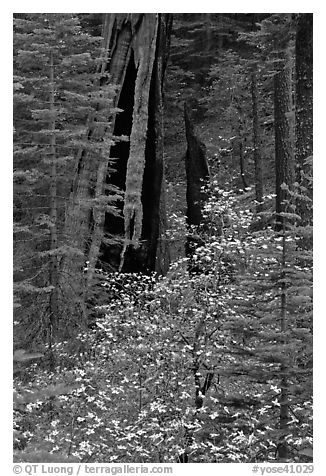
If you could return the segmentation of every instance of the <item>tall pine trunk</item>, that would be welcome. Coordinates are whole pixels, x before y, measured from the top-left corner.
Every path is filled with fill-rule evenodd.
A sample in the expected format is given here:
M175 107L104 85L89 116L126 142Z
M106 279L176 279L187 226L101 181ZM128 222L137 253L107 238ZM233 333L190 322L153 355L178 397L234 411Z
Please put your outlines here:
M58 258L56 252L58 244L57 221L57 211L58 207L57 200L57 177L56 154L56 134L55 130L56 126L55 111L55 94L54 71L54 62L53 53L51 50L50 57L50 73L49 77L50 85L50 108L49 108L51 116L50 123L50 158L51 162L50 183L50 218L51 222L50 231L50 248L51 252L50 263L50 284L52 288L50 296L50 311L48 337L48 341L50 356L50 366L53 371L54 366L53 341L58 326L59 314L58 285L59 287L58 276Z
M284 360L280 366L280 387L281 391L279 396L280 412L279 416L280 420L280 438L277 447L277 457L278 461L286 461L289 455L288 452L288 446L286 438L290 432L289 425L290 418L289 415L290 410L289 401L289 393L288 389L289 383L288 374L290 367L289 356L285 353ZM283 220L282 239L282 265L280 291L281 306L280 307L280 329L282 333L283 339L282 343L284 348L289 344L287 336L288 327L287 318L287 296L286 273L286 266L287 268L286 257L287 253L286 246L286 219Z
M291 70L291 63L288 51L284 50L280 55L280 61L278 69L274 77L274 113L275 135L275 163L276 185L276 228L278 231L282 230L282 222L283 224L282 212L284 212L284 202L287 198L288 194L285 187L291 188L294 180L293 134L292 117L292 93Z
M290 221L286 213L291 213L291 208L288 203L290 196L289 191L292 187L294 180L294 141L293 118L292 87L292 59L290 55L289 41L287 42L279 52L277 71L274 77L274 116L275 138L275 164L276 186L276 230L282 237L282 255L280 289L281 298L280 309L280 328L283 338L283 346L287 346L287 317L286 252L286 232ZM281 390L279 399L280 409L279 421L280 435L276 453L278 461L286 461L288 457L288 447L286 438L289 433L288 423L289 419L288 387L289 383L288 379L289 361L286 355L280 365L280 388Z

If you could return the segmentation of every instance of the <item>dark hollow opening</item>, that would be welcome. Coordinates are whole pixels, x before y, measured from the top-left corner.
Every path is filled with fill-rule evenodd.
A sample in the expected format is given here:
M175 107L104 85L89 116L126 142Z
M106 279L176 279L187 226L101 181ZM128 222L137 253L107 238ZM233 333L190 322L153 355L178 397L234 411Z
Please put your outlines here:
M129 61L127 69L118 104L118 108L124 110L116 116L114 131L113 133L116 137L121 135L130 136L132 128L132 122L134 102L134 98L135 84L137 72L135 66L133 54L132 54ZM120 141L111 147L111 151L110 156L115 159L113 168L116 170L107 175L107 182L116 186L125 191L127 163L129 156L130 145L129 141ZM113 235L123 234L124 230L123 217L116 217L106 213L105 226L105 231ZM121 210L123 206L121 202L120 206Z
M154 270L159 230L159 213L160 193L162 178L162 164L158 164L156 154L157 133L156 128L156 77L155 72L151 79L148 110L148 125L145 152L145 166L143 179L142 192L143 218L141 243L138 249L128 245L124 260L123 272L148 272ZM101 247L101 266L114 270L118 269L122 247L121 238L124 234L124 222L122 214L123 203L120 204L121 217L117 217L110 214L106 214L104 227L105 239ZM135 84L137 73L133 56L131 56L127 69L118 105L124 111L117 115L114 131L114 135L131 135L134 102ZM111 148L111 157L117 159L115 163L115 171L107 175L107 182L125 190L126 172L130 149L130 142L119 142ZM134 225L132 221L131 232ZM155 62L154 71L156 67Z
M103 266L108 265L109 269L118 269L121 250L121 238L124 234L124 223L122 211L124 202L120 201L117 205L120 211L120 216L115 216L109 213L105 213L104 234L104 243L102 243L100 250L100 261ZM135 65L133 53L131 53L120 95L118 103L118 108L124 110L117 114L113 133L116 136L126 135L124 136L130 136L132 128L132 124L134 101L135 84L137 73ZM125 191L127 163L129 157L130 145L129 141L120 141L111 147L110 157L114 159L113 171L107 174L106 182L116 186ZM111 193L107 190L107 194Z
M142 238L144 242L143 246L146 250L146 260L145 267L149 270L154 270L157 246L157 242L159 234L159 213L160 195L163 171L157 161L157 155L156 145L157 139L156 116L156 97L157 81L155 72L157 66L155 60L150 87L148 117L148 126L145 153L145 166L142 190L143 218Z

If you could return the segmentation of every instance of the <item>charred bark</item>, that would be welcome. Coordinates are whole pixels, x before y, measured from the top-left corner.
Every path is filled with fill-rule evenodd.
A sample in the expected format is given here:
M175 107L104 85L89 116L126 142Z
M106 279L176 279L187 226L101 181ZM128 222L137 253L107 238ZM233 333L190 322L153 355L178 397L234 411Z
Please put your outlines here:
M209 170L206 155L206 147L196 134L194 123L194 114L196 110L196 101L192 100L185 101L184 109L185 125L187 145L187 149L185 158L187 185L186 197L187 203L187 224L197 226L201 224L203 220L202 211L203 204L207 199L207 193L201 189L207 182L209 178Z
M204 203L207 199L207 193L201 189L206 184L209 177L209 170L206 155L206 146L199 138L196 133L194 123L194 115L197 109L197 105L195 100L191 99L185 102L184 109L185 126L187 145L187 149L185 157L185 162L187 186L186 194L187 208L187 221L188 225L199 226L203 221L202 208Z
M186 180L187 182L186 194L187 210L186 215L189 228L199 228L203 223L203 219L202 208L204 203L208 197L207 193L203 189L209 178L209 170L206 155L206 146L199 138L196 133L194 123L194 118L198 105L195 99L188 99L184 105L185 131L186 131L187 149L185 157ZM186 246L186 254L190 257L195 246L198 245L198 237L193 236L190 229L190 233L187 239Z

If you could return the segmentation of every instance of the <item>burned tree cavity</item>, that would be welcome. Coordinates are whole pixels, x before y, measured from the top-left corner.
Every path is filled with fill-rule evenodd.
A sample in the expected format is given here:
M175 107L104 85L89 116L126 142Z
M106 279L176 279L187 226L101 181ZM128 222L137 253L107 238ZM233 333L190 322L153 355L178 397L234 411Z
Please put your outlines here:
M116 137L130 136L132 128L132 117L134 102L134 97L135 81L137 73L134 62L133 55L131 55L127 68L126 73L119 97L118 107L122 111L116 116L113 135ZM126 173L130 147L129 140L122 140L115 143L111 148L110 155L114 160L114 170L107 174L106 179L106 183L114 185L125 191ZM105 217L104 232L113 235L122 235L124 232L124 223L122 213L122 205L121 208L121 217L106 213ZM101 251L105 250L104 244Z
M187 185L186 200L187 198L187 221L189 225L194 225L199 226L202 222L202 207L207 198L207 194L202 189L209 178L209 170L206 158L206 147L196 134L194 123L194 117L198 106L196 100L189 100L185 102L184 109L185 125L187 144L187 149L185 158Z
M187 149L185 157L186 178L187 184L186 194L187 210L187 223L189 227L194 227L198 229L203 223L203 215L202 211L204 203L208 198L207 193L203 189L209 178L209 169L206 157L206 146L199 138L196 132L194 124L194 119L198 106L196 99L190 99L185 102L184 109L185 126L187 145ZM192 249L201 243L191 232L187 239L186 248L186 255L192 255Z
M124 19L124 24L130 25L132 33L129 46L130 54L124 53L129 60L122 86L118 107L125 110L116 117L114 135L127 135L130 139L128 143L120 143L112 147L110 156L117 157L116 167L117 171L108 179L125 191L123 207L123 231L122 221L115 217L107 216L105 222L105 232L112 235L124 233L123 245L120 251L119 266L120 271L150 271L156 269L158 240L160 236L160 208L163 173L162 118L162 84L166 58L167 40L170 27L170 19L168 15L145 14L141 15L133 14ZM116 55L127 47L124 42L119 43L119 34L116 43ZM110 259L112 248L104 251L105 259ZM111 35L115 33L113 28Z

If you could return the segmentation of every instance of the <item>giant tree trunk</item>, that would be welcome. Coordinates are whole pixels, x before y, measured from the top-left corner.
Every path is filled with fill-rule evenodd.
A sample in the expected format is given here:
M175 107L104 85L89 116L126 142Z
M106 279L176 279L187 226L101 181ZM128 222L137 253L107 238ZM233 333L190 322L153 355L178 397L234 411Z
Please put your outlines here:
M107 82L116 87L112 103L113 108L122 109L121 113L112 112L107 118L108 125L101 129L97 127L95 135L101 134L107 147L104 160L95 160L85 149L81 150L77 159L75 175L70 202L67 213L67 229L72 247L83 252L76 270L76 258L72 267L81 277L81 263L88 260L87 285L90 286L95 266L100 258L111 269L126 271L141 271L162 269L161 263L157 263L157 253L160 237L163 233L164 219L159 215L165 207L162 203L163 161L162 85L167 59L171 26L171 14L105 14L103 31L104 43L104 56L101 67L102 76L101 85ZM108 186L114 186L124 191L124 202L120 209L121 217L112 215L109 208L110 196L107 190ZM165 252L160 245L160 260ZM89 136L89 140L94 133L91 125ZM112 171L112 159L115 159L114 171ZM122 135L125 140L118 140Z
M296 137L295 150L298 182L308 190L308 197L312 200L312 191L306 176L309 166L306 162L307 158L313 155L313 15L310 13L306 14L299 14L297 26L295 50L296 63L296 67L295 132ZM298 203L299 213L304 224L309 222L311 218L308 210L312 208L307 206L303 199Z

